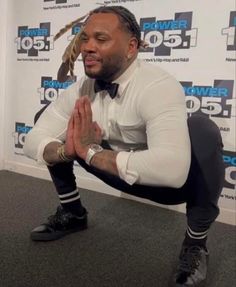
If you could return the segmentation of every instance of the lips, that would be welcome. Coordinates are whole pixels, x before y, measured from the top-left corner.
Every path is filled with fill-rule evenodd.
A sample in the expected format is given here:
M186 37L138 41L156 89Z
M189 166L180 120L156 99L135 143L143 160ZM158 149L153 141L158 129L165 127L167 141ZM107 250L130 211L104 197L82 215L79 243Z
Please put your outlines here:
M100 62L97 58L89 56L86 56L84 59L84 64L87 66L93 66Z

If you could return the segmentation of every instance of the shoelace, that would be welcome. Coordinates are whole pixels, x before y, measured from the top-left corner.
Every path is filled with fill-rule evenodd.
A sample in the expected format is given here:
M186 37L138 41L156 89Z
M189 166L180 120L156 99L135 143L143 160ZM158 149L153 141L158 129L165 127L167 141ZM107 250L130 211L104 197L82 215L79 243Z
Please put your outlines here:
M198 267L201 256L200 249L201 251L201 247L197 246L193 246L191 247L186 247L183 251L180 257L180 270L184 271L188 273L194 273L195 269Z
M63 226L67 225L68 222L70 218L70 213L63 212L65 211L59 206L57 209L56 213L55 214L50 216L48 219L48 221L49 225L53 227L53 226L57 226L59 225Z

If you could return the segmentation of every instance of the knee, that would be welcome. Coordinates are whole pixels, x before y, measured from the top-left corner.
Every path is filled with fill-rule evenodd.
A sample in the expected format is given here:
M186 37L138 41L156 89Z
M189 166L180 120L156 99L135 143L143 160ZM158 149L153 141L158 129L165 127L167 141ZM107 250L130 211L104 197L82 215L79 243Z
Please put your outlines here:
M219 129L215 122L208 118L209 117L196 115L189 118L188 119L188 125L190 137L192 144L199 144L203 143L203 147L211 146L212 147L216 146L222 148L223 144L221 134Z

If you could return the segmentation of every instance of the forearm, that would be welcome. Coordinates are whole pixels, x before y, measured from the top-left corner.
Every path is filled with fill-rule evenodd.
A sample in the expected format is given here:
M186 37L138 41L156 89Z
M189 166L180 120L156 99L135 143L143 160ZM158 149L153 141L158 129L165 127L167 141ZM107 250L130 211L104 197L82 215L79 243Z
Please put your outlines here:
M117 152L109 150L104 150L100 153L98 153L94 155L92 159L90 165L102 171L112 174L116 176L119 176L118 169L117 170L116 160ZM54 164L66 161L59 156L58 149L62 144L58 142L51 142L45 147L43 155L44 160L49 164ZM70 157L65 154L68 158Z
M187 145L182 148L176 148L166 145L165 147L155 148L150 149L145 151L135 152L131 153L128 161L125 175L124 179L131 174L135 174L136 183L145 185L169 187L174 188L180 188L185 182L187 178L189 170L191 157L190 154L190 149Z
M63 158L60 152L59 154L59 148L63 146L61 143L57 142L50 142L50 143L46 145L43 154L43 159L44 159L46 163L50 164L54 164L67 161L70 161L70 157L63 153ZM68 157L68 160L64 160L67 159ZM71 159L72 161L72 158Z
M73 109L73 103L75 99L78 89L79 82L70 86L63 92L58 96L57 100L50 104L40 117L35 125L29 132L25 137L24 152L26 156L35 160L40 164L45 164L44 155L45 148L49 143L56 142L61 143L65 141L66 134L68 122L71 113ZM45 158L48 159L49 154L45 154ZM56 159L53 157L53 162Z
M119 176L118 170L117 168L116 159L118 152L113 151L104 149L103 151L94 155L90 163L91 165L92 166L104 172L106 172L116 176Z

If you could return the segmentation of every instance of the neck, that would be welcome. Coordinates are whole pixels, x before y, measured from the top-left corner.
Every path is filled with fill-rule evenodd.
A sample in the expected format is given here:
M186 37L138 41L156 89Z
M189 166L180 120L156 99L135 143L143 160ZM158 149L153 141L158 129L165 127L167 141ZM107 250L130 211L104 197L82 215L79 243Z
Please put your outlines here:
M131 65L136 59L137 57L135 56L127 60L126 64L123 68L122 70L121 70L109 79L104 80L107 82L112 82L118 79Z

